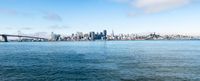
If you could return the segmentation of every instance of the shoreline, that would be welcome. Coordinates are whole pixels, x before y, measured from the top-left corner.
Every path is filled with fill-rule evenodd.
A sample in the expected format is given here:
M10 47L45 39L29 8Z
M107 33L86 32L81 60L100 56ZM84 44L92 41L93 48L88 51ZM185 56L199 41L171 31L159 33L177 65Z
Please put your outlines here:
M36 42L114 42L127 41L200 41L200 39L195 39L197 40L101 40L87 41L35 41ZM0 41L0 43L7 43L12 42L16 42L20 43L21 41L19 42L20 41L7 41L9 42ZM21 43L26 43L26 41L22 41L23 42ZM28 40L27 43L29 42ZM33 42L34 42L34 41L33 41Z

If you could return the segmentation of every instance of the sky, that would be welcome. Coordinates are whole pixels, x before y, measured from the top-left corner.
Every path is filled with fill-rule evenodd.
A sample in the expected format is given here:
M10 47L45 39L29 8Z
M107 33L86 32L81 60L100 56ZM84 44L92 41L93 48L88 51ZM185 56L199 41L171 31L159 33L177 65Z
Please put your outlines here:
M110 34L112 30L116 33L145 33L149 32L170 33L181 33L196 34L200 35L200 0L0 0L0 33L12 34L23 33L31 33L46 32L48 33L53 32L63 34L69 34L77 32L87 32L94 31L99 32L106 29Z

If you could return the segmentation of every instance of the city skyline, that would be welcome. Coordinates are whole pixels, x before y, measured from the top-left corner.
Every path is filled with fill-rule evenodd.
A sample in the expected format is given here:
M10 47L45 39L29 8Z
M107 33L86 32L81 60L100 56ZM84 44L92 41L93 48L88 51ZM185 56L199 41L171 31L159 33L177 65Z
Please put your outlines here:
M98 32L102 30L107 29L110 33L113 29L117 33L132 33L149 32L172 33L182 33L199 34L200 27L199 22L200 20L199 1L195 0L135 0L58 0L60 1L54 0L0 0L0 22L2 22L0 25L0 33L6 33L10 34L15 33L20 30L20 31L25 33L48 32L46 33L54 32L64 34L68 34L80 31L85 32L93 31L93 30Z
M108 34L107 30L104 30L100 32L91 31L87 33L81 32L72 33L67 35L62 35L57 33L51 32L51 34L49 35L46 33L42 33L32 34L24 34L20 32L16 35L8 34L0 34L0 36L3 38L0 38L0 42L34 42L47 42L64 41L97 41L95 40L102 41L121 41L138 40L200 40L200 36L197 35L197 36L185 34L162 34L154 32L150 33L142 33L138 34L134 33L124 34L125 33L119 34L117 34L112 31L111 34Z

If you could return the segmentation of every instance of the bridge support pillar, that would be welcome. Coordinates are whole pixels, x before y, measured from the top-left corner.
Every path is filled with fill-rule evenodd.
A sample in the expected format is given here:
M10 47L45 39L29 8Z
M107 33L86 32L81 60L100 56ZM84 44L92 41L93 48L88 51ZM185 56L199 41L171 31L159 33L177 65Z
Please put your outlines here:
M2 37L4 41L4 42L8 42L7 36L6 35L2 35Z

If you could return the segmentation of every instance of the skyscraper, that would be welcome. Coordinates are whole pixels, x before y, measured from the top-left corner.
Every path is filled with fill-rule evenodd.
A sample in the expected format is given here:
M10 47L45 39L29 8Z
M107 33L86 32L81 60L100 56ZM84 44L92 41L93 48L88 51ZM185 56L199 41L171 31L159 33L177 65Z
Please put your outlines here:
M112 35L114 38L114 31L112 29Z
M90 40L95 40L95 32L90 32L90 36L89 34L90 37Z
M107 30L104 30L103 33L104 36L107 36Z
M56 41L60 40L60 35L58 34L54 34L52 31L51 36L51 41Z
M106 40L107 40L107 30L104 30L103 33L103 39Z

